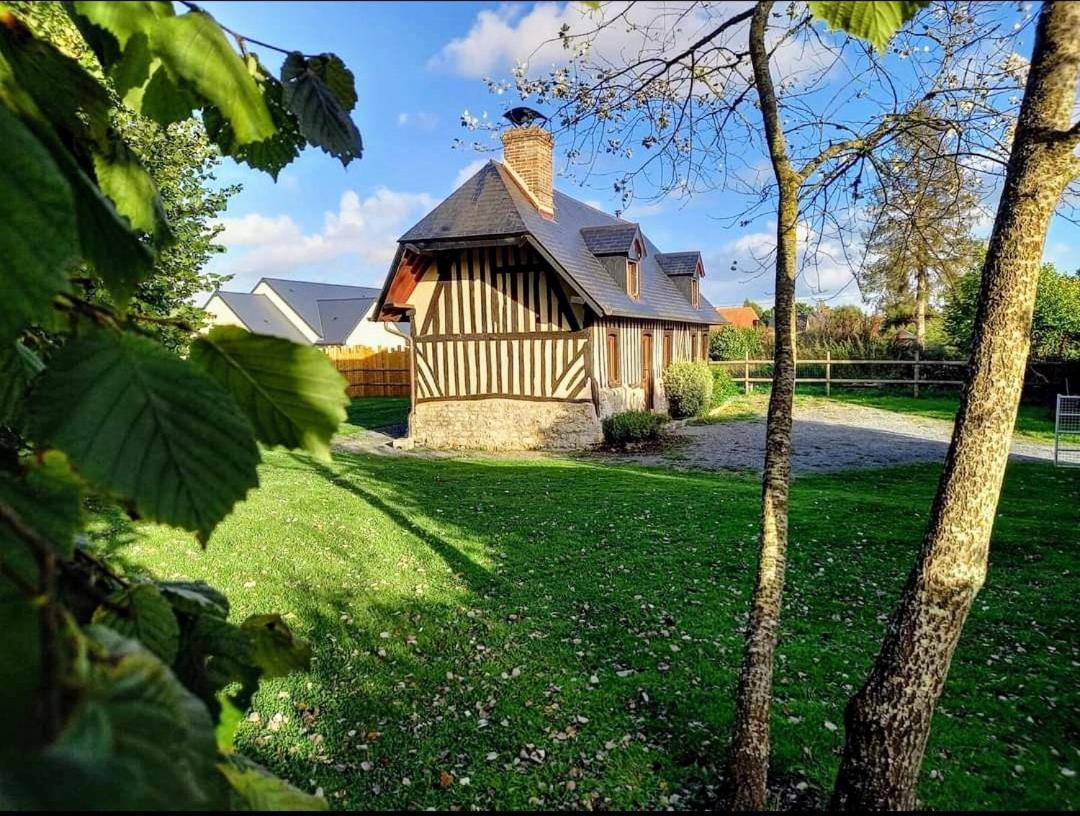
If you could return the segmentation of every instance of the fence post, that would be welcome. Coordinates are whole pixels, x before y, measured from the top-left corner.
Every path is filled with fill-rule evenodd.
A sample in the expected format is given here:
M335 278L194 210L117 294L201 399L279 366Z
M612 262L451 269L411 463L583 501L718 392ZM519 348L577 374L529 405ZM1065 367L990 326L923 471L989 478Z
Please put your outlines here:
M831 395L831 351L827 349L826 354L826 385L825 383L827 397Z
M919 363L920 357L920 352L917 347L915 350L915 361L913 369L914 370L913 381L913 385L914 397L919 398L919 387L920 367Z
M744 394L748 396L751 392L749 354L748 349L745 353L744 380Z

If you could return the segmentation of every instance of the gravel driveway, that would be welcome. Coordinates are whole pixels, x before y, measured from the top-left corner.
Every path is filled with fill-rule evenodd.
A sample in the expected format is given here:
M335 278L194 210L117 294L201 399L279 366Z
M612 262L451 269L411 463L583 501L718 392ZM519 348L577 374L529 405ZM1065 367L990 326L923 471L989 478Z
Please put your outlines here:
M796 406L793 437L793 468L795 472L815 472L884 467L912 463L943 462L951 438L952 424L941 420L906 415L858 405L820 401L812 406ZM664 452L623 455L618 459L645 464L660 464L709 469L761 470L764 456L765 418L685 426L675 431L680 441ZM1012 458L1053 461L1053 445L1025 439L1012 442Z

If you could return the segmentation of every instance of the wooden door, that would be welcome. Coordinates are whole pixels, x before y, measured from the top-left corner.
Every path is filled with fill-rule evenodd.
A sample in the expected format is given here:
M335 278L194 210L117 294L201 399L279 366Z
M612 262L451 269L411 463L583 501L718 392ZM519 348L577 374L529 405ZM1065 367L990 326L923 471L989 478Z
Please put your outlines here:
M654 406L654 386L652 370L653 366L653 336L649 333L643 333L641 340L641 361L642 369L641 380L645 395L645 408L650 411Z

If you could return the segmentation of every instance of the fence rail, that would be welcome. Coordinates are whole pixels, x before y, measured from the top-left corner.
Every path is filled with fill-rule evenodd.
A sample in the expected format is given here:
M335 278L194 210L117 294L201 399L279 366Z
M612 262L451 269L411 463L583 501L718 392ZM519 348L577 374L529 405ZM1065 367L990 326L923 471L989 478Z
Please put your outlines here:
M347 393L351 397L391 396L411 396L409 350L405 349L372 348L365 346L332 346L324 349L334 366L348 381Z
M920 359L917 353L913 360L890 359L866 360L833 359L829 353L822 359L796 359L796 384L812 383L825 385L826 396L830 394L832 385L911 385L915 397L919 396L922 387L937 385L963 385L963 379L933 379L922 376L927 368L948 367L965 367L968 361L948 360L930 360ZM881 378L833 377L833 367L838 366L881 366L911 366L913 375L908 378ZM751 393L754 383L772 383L772 377L751 376L751 369L771 365L775 361L752 359L748 355L742 360L710 361L713 366L741 366L743 371L732 373L732 381L742 385L746 394ZM825 377L798 377L799 366L824 366Z

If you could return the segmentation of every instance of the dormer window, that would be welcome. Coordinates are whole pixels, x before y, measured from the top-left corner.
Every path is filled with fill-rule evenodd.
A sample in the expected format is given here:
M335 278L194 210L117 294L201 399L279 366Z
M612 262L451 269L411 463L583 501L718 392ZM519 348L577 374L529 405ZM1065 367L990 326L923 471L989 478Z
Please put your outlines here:
M637 300L640 296L640 270L639 263L635 260L628 260L626 263L626 290L628 294L632 299Z
M695 274L690 281L690 298L692 307L696 309L700 308L699 283L698 279Z

